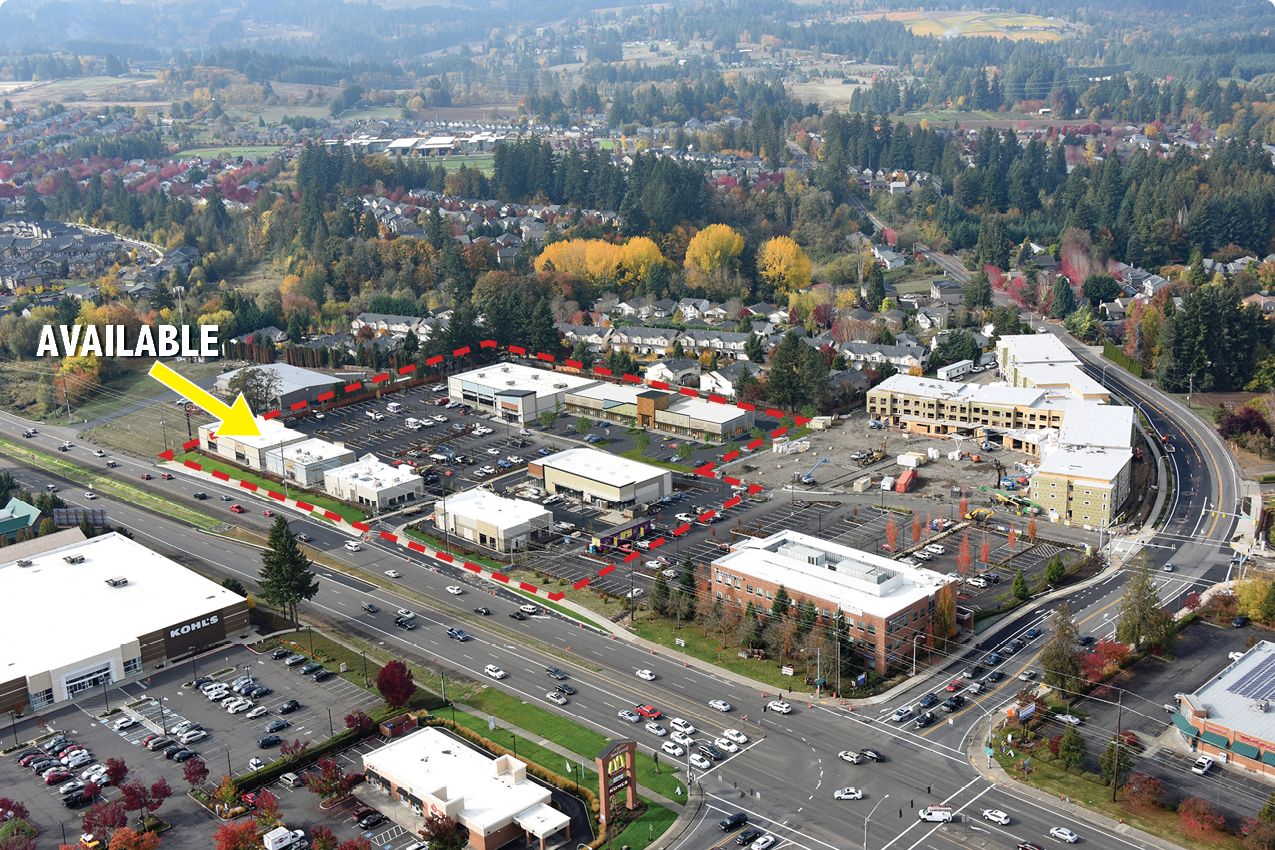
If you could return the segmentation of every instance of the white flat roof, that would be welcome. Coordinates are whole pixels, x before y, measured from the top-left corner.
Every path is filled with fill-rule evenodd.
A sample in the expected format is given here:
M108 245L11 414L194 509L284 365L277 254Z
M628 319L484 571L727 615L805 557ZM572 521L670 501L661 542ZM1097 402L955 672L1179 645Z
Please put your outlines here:
M733 551L713 561L714 569L739 573L784 586L789 592L826 600L848 614L865 613L884 618L930 597L941 587L958 580L926 568L914 567L877 555L790 530L782 530L762 539L749 539Z
M332 476L342 480L356 482L367 489L378 490L384 489L422 480L411 466L396 467L382 461L373 454L367 454L351 463L325 471L325 476Z
M1275 695L1275 689L1272 685L1272 675L1275 671L1275 644L1264 640L1257 643L1238 660L1229 665L1193 695L1207 712L1207 719L1221 726L1241 732L1266 742L1275 742L1275 712L1258 710L1254 707L1261 702L1269 702Z
M242 600L236 594L132 540L111 532L35 554L21 554L12 549L1 558L15 558L0 565L0 597L27 603L6 605L4 617L0 617L0 680L32 676L106 654L144 635L181 622L192 621ZM85 628L49 627L49 613L78 612L88 617ZM105 581L122 575L129 583L114 588ZM84 555L84 563L70 564L62 559L72 554ZM16 565L18 556L33 562L28 568ZM57 599L55 609L39 603Z
M260 432L259 436L241 435L218 437L218 439L230 440L254 449L278 449L280 445L292 445L309 439L304 433L290 429L276 419L266 420L259 416L253 416ZM200 426L201 431L208 430L215 433L221 426L220 421Z
M1040 474L1063 476L1069 478L1080 478L1110 484L1131 461L1132 454L1129 449L1110 449L1099 447L1059 445L1051 454L1042 459L1038 470Z
M548 789L528 779L514 782L511 772L497 773L498 761L516 762L510 756L498 760L481 753L433 728L421 728L363 756L365 767L395 781L415 796L426 794L442 800L464 799L458 819L468 827L485 831L511 821L518 815L552 798Z
M595 385L571 391L573 395L609 402L614 405L623 404L636 404L638 395L653 392L674 397L670 402L667 413L687 416L697 420L719 424L725 424L747 413L733 405L722 405L650 388L604 383L599 382Z
M688 416L697 420L723 425L736 419L747 416L747 411L732 405L718 404L701 400L688 399L670 405L669 412Z
M352 453L353 450L319 438L311 438L297 443L286 446L283 451L283 459L299 463L310 463L337 458L348 453Z
M596 379L579 375L558 372L515 363L498 363L450 376L448 382L456 381L490 389L493 394L510 390L532 390L538 397L545 397L568 391L575 391L599 383Z
M538 462L540 466L576 475L615 487L623 487L632 484L638 484L671 475L669 471L592 448L572 448L549 456Z
M271 372L281 379L279 394L286 395L296 391L316 387L326 387L340 382L339 378L284 363L276 363L243 367ZM238 369L218 375L216 383L219 388L227 387L231 378L244 369Z
M951 399L957 397L967 385L959 382L927 378L897 373L876 386L872 391L883 391L928 397Z
M1060 429L1059 442L1065 445L1096 446L1131 450L1134 421L1134 408L1125 406L1089 404L1068 406Z
M472 520L482 520L502 529L528 524L538 519L552 518L552 513L541 505L521 499L504 497L480 488L476 488L451 496L440 503L448 514Z
M1066 386L1078 396L1085 396L1109 394L1108 390L1100 383L1087 375L1077 366L1067 363L1028 363L1018 365L1018 372L1038 387L1045 386Z
M1020 365L1026 363L1068 363L1079 365L1080 360L1056 337L1050 333L1034 334L1008 335L1000 338L997 344L998 349L1006 348L1013 359Z

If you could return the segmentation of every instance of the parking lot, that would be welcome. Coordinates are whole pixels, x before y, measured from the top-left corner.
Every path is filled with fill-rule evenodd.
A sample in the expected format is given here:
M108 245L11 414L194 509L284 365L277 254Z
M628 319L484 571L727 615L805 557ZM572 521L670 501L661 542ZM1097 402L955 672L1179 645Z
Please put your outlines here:
M198 722L209 736L189 745L209 767L211 783L227 772L236 777L249 772L249 759L260 757L266 763L278 757L278 746L260 750L257 743L269 722L286 718L292 725L278 734L286 740L319 741L344 728L344 716L360 709L371 710L380 700L338 676L322 683L246 648L234 647L213 653L196 663L159 671L150 678L83 698L78 704L43 716L14 730L20 741L48 731L57 732L86 748L93 760L72 772L76 780L88 766L114 758L124 760L130 770L126 781L137 779L149 785L163 776L175 793L157 814L176 826L191 827L166 833L166 845L188 842L190 847L205 847L215 826L213 817L183 794L190 786L183 780L183 766L142 745L145 739L186 721ZM60 836L63 827L71 839L79 835L83 809L65 809L58 790L62 782L46 787L39 776L19 764L17 757L28 750L25 746L0 762L0 783L6 794L28 805L32 823L45 835ZM254 681L274 691L256 702L268 710L264 716L246 720L247 712L232 715L187 684L198 673L228 682L250 670ZM296 699L302 708L283 717L278 710L289 699ZM113 724L127 715L138 719L130 728L115 731ZM95 716L105 710L108 705L117 712L99 721ZM109 800L120 794L116 788L106 788L103 796Z

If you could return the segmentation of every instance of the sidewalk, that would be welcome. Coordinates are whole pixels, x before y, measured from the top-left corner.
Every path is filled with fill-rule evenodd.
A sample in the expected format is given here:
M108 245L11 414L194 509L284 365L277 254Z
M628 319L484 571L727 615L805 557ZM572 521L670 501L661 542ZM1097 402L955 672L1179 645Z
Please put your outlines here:
M982 776L1006 789L1009 793L1033 799L1054 809L1064 811L1079 820L1087 822L1159 850L1181 850L1178 845L1074 803L1067 799L1061 799L1027 784L1014 779L992 758L990 769L986 766L987 758L983 752L982 738L971 735L972 739L968 753L972 766ZM1107 791L1105 786L1095 786L1100 790Z

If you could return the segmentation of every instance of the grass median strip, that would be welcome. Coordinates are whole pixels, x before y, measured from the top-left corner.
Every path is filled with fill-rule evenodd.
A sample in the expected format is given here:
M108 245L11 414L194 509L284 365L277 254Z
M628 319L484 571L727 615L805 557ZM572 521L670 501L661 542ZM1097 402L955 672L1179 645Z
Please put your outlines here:
M160 498L131 486L107 477L101 477L98 473L45 452L6 441L0 439L0 453L31 463L102 493L118 496L138 505L159 511L167 515L184 520L208 529L222 525L221 521L199 512Z
M267 491L281 492L285 489L283 484L253 474L241 468L218 461L198 452L191 451L177 456L176 461L182 463L190 461L200 464L204 472L218 471L226 474L232 479L252 483ZM307 491L291 491L287 494L313 505L317 508L329 510L341 516L348 522L363 522L368 518L366 513L336 500ZM321 518L323 513L319 512L317 516ZM245 490L245 497L250 492Z

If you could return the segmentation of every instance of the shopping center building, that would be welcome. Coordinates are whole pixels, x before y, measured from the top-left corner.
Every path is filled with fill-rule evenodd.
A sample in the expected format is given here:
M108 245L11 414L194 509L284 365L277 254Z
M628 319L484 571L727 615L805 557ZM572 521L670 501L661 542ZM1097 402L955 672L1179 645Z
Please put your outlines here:
M1260 641L1193 694L1183 694L1172 720L1181 736L1193 749L1218 761L1249 771L1275 777L1275 642Z

